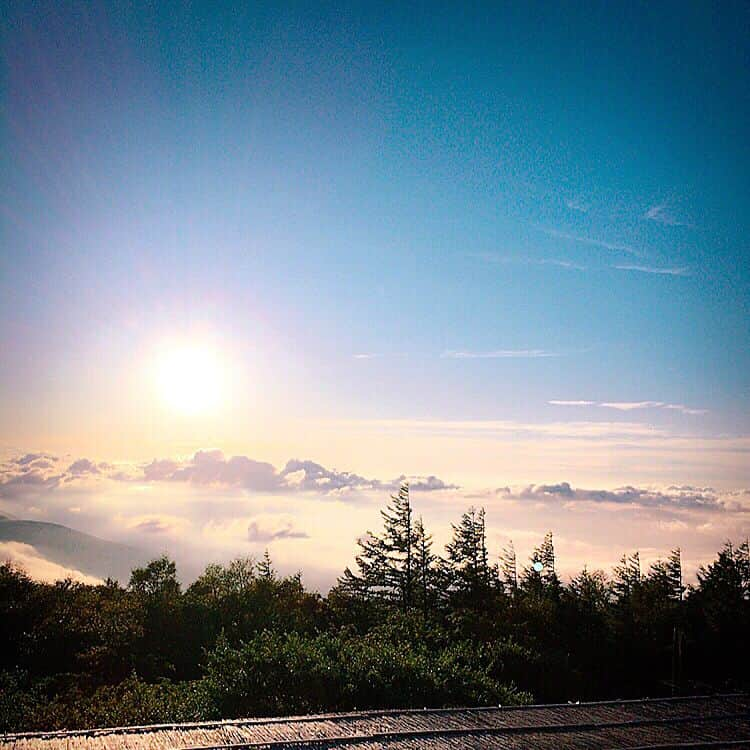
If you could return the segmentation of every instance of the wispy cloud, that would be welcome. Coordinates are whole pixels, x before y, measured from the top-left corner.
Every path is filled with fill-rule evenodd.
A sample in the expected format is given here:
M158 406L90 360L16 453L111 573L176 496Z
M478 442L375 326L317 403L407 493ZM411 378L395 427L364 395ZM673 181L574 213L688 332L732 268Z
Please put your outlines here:
M568 209L581 213L587 213L590 209L590 205L578 199L572 198L574 199L566 199L565 204Z
M594 405L597 403L593 401L583 400L550 400L548 403L552 405L563 406L587 406Z
M441 357L451 359L491 359L514 358L540 358L557 357L562 356L561 353L540 349L520 349L518 350L500 350L478 351L457 351L451 350L443 352Z
M562 268L569 270L586 270L586 267L577 263L564 259L542 258L533 258L514 256L506 256L493 253L468 253L467 256L474 259L493 264L513 264L543 266L552 266Z
M643 253L629 245L618 243L614 243L606 241L569 233L555 229L544 229L543 231L550 236L559 239L563 239L573 241L592 246L599 247L612 251L623 252L636 256L643 256Z
M681 404L665 404L663 408L670 410L675 410L687 415L704 415L708 413L708 409L698 409L687 407Z
M664 402L654 401L640 401L638 402L603 402L598 404L600 407L613 409L621 411L628 411L641 409L658 408L665 406Z
M373 359L378 357L378 355L374 353L356 353L352 355L352 359L360 360L364 360Z
M652 274L676 276L688 276L692 274L688 267L658 267L637 265L619 264L612 267L618 270L639 272L643 273Z
M689 222L681 220L669 206L666 202L651 206L645 213L642 218L670 226L689 226Z
M459 435L490 436L499 439L544 438L542 439L573 438L604 440L611 438L619 441L625 438L634 438L640 440L668 437L668 432L653 425L635 422L588 421L536 423L494 420L426 420L392 419L388 420L344 421L348 429L361 428L375 428L395 431L400 434L439 435L455 434Z
M709 410L689 407L682 404L675 404L658 401L647 400L643 401L609 402L600 402L589 400L549 400L548 404L558 406L593 406L627 412L646 409L663 409L677 411L686 415L705 415Z
M540 265L551 265L560 267L572 270L586 270L585 266L569 261L565 260L551 259L543 259L537 262Z

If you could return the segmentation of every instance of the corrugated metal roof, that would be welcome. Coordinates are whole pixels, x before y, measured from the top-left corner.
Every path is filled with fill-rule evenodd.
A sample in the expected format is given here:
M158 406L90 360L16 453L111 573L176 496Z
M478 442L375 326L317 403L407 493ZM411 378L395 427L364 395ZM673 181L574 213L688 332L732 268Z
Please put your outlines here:
M287 748L355 748L363 750L390 748L425 750L436 748L556 748L587 748L750 747L750 694L514 707L372 711L295 717L233 720L229 721L9 735L0 737L0 750L161 750L181 748Z

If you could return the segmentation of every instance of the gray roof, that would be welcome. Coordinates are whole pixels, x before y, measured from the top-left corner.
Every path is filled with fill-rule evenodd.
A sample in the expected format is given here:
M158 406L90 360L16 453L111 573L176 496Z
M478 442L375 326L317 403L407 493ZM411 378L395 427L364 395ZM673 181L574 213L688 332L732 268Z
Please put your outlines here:
M107 750L114 749L143 750L175 748L300 748L355 748L360 749L391 748L425 750L436 748L612 748L750 748L750 694L514 707L371 711L282 718L248 719L214 722L7 735L0 737L0 750Z

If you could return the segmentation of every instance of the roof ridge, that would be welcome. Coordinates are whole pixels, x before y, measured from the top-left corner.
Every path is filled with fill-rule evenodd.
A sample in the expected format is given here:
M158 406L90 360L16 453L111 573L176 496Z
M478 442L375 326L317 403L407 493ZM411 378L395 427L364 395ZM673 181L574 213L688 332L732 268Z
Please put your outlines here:
M407 715L423 715L464 712L479 713L494 711L512 712L545 709L597 706L635 705L729 699L734 698L750 698L750 693L735 693L627 699L615 699L595 701L517 705L465 706L441 708L420 708L371 709L360 711L354 711L269 717L253 717L195 722L175 722L159 724L112 727L8 733L0 735L0 742L28 739L51 739L75 736L100 737L115 734L145 734L151 732L229 727L287 723L308 723L319 721L353 718L376 718L380 716Z

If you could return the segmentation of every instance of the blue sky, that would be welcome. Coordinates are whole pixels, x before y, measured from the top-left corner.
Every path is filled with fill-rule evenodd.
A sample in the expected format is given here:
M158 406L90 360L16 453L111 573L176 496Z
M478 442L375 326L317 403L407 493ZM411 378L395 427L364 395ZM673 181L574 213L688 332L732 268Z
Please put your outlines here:
M747 240L750 218L750 76L747 7L739 3L511 4L327 5L269 4L11 3L3 5L0 305L0 417L6 450L54 450L138 459L216 447L275 461L295 450L318 458L332 443L323 420L507 421L516 424L635 422L682 439L744 439L750 431L750 274ZM195 340L232 375L225 414L192 422L183 415L166 416L143 395L152 352ZM745 482L745 443L705 471L707 481ZM443 457L434 456L434 467L402 436L404 462L427 472L443 473ZM655 480L651 475L611 454L611 480ZM325 461L366 461L368 455L330 450ZM558 479L575 480L581 465L560 460ZM293 421L295 434L267 437Z

